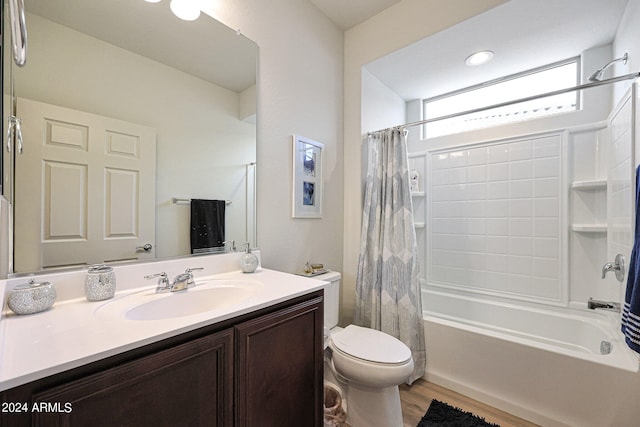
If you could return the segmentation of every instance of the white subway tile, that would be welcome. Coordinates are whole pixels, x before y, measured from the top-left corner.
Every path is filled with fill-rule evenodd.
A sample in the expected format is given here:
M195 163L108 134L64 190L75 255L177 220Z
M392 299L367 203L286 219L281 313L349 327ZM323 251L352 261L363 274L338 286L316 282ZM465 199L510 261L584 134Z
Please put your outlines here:
M455 169L450 169L450 184L461 184L466 183L467 179L467 172L466 168L453 168Z
M450 162L450 166L451 168L455 168L462 167L467 165L467 151L465 150L459 150L461 151L450 152L449 154Z
M486 199L487 195L487 187L486 183L475 183L471 184L467 184L465 194L466 199L471 200L482 200Z
M509 224L509 235L514 236L533 236L533 220L530 218L510 218L508 222Z
M534 201L534 217L548 217L559 218L559 198L536 198Z
M533 261L532 257L525 256L521 256L509 255L508 258L509 268L509 272L512 274L527 276L530 276L533 272Z
M471 166L467 168L467 182L470 183L484 182L487 178L487 165L478 165L476 166Z
M495 182L487 182L487 199L507 199L509 196L509 181L499 181Z
M559 197L560 193L559 184L559 178L538 178L534 180L534 197Z
M488 165L487 176L487 181L505 181L509 179L509 164L505 163L498 163L496 164L492 164Z
M529 217L533 216L533 199L509 199L509 214L510 218Z
M529 295L537 297L555 300L559 300L561 296L561 290L560 279L547 278L537 277L532 277L533 285Z
M486 267L489 272L496 272L509 273L509 256L507 255L488 254L486 258Z
M515 181L509 181L509 198L523 198L532 197L533 193L534 181L532 180L519 180Z
M444 185L451 184L451 169L441 169L439 170L433 170L431 178L431 187L440 186Z
M509 144L509 157L510 161L523 160L527 160L533 158L533 146L531 141L520 141L522 142L513 143Z
M538 139L534 143L534 155L536 158L549 157L559 156L560 152L561 144L560 137L556 136Z
M523 160L521 161L515 161L509 163L509 179L514 180L528 179L533 178L533 160Z
M487 200L486 207L487 218L504 218L508 217L509 213L509 202L506 198L501 200Z
M509 238L505 236L487 236L486 240L487 254L507 254L509 250Z
M533 238L529 237L510 237L509 242L509 253L512 255L531 256L533 253Z
M476 147L468 150L468 165L485 165L487 162L487 147Z
M537 237L559 237L559 222L557 218L535 218L535 222L534 227L535 227L534 234Z
M540 257L559 258L559 238L543 238L535 237L534 240L534 256Z
M450 168L450 166L449 153L440 153L431 156L431 162L432 168L433 170L446 169Z
M509 275L505 273L493 272L487 272L486 275L487 288L497 291L505 292L510 290L509 279Z
M533 281L532 277L523 275L512 274L508 277L510 282L509 285L510 291L516 294L530 296L534 289Z
M483 235L469 235L467 236L461 236L461 240L459 242L460 246L470 251L479 253L486 254L487 242L487 238Z
M549 278L556 279L560 277L560 273L559 262L557 259L543 258L539 258L535 257L537 258L533 258L533 274L538 277Z
M558 177L560 173L560 163L558 157L550 157L548 158L535 159L535 178Z
M489 146L487 152L488 150L488 163L498 163L507 162L509 159L509 150L507 144L499 144L497 145Z
M487 235L496 236L509 236L509 222L504 219L500 218L500 219L487 218L486 223L487 231Z
M465 216L471 218L486 218L486 203L483 199L483 201L472 201L462 202L466 204L462 208L463 211L461 216Z
M459 228L465 228L467 233L473 235L485 235L487 230L486 225L486 218L483 217L479 218L470 218L464 219L464 225Z

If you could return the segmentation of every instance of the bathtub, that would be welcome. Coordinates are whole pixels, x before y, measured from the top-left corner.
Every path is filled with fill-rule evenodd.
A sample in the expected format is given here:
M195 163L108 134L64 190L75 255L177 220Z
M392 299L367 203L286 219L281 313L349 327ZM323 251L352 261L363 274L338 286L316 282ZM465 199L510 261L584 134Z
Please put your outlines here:
M640 427L640 361L636 354L627 348L619 331L616 314L512 303L430 289L424 289L423 304L427 353L427 368L426 379L543 426L608 427Z

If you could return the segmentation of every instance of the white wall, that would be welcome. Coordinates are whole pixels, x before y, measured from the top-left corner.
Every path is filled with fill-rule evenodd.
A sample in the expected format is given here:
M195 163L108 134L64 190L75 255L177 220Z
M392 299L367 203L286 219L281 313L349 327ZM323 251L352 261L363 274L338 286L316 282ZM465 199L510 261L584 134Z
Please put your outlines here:
M361 164L361 141L364 132L377 129L362 129L361 103L362 95L362 67L371 61L503 3L505 0L478 0L471 2L463 0L440 1L436 0L403 0L365 22L350 29L345 33L345 64L344 75L345 83L344 104L345 112L344 141L345 184L344 192L343 284L342 288L343 298L341 317L341 323L352 321L355 299L355 284L359 251L362 203Z
M245 164L255 161L255 125L239 120L240 108L240 94L209 83L141 56L94 39L35 15L29 15L29 63L15 73L16 93L23 97L154 127L157 131L156 209L156 256L161 257L190 254L189 222L189 205L172 205L171 197L228 199L233 201L227 212L227 239L244 240L245 231L244 214L245 193L244 188ZM117 70L125 67L130 71L125 79ZM90 76L102 76L98 81Z
M629 0L613 44L613 58L618 58L628 52L628 60L626 66L620 62L615 65L611 75L621 75L640 71L640 24L640 0ZM614 105L621 99L631 85L631 81L614 85Z
M362 68L362 129L368 129L373 131L384 128L394 126L405 121L406 117L405 106L404 100L364 68Z
M203 9L210 15L254 40L259 45L258 118L257 174L258 180L258 244L262 251L262 263L266 267L288 272L300 271L306 261L319 262L338 271L342 269L343 161L342 153L343 89L343 32L309 2L297 0L206 0ZM325 144L324 159L324 214L322 219L291 219L291 208L292 134L297 134Z

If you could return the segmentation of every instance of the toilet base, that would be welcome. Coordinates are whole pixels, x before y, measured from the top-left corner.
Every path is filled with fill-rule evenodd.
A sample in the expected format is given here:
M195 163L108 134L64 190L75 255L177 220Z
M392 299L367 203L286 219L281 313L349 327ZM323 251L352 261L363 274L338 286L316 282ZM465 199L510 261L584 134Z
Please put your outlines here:
M347 399L349 403L347 414L347 423L353 427L403 427L403 422L402 413L398 386L379 388L371 388L356 383L350 382L348 386L347 395Z

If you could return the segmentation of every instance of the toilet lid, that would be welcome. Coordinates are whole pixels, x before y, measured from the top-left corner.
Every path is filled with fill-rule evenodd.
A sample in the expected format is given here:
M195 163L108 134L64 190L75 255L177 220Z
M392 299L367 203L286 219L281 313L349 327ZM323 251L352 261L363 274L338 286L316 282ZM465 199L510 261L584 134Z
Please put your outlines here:
M403 363L407 361L411 358L411 353L409 348L403 343L397 339L383 332L353 325L349 325L343 330L331 335L331 339L336 348L351 356L373 362L395 364Z

